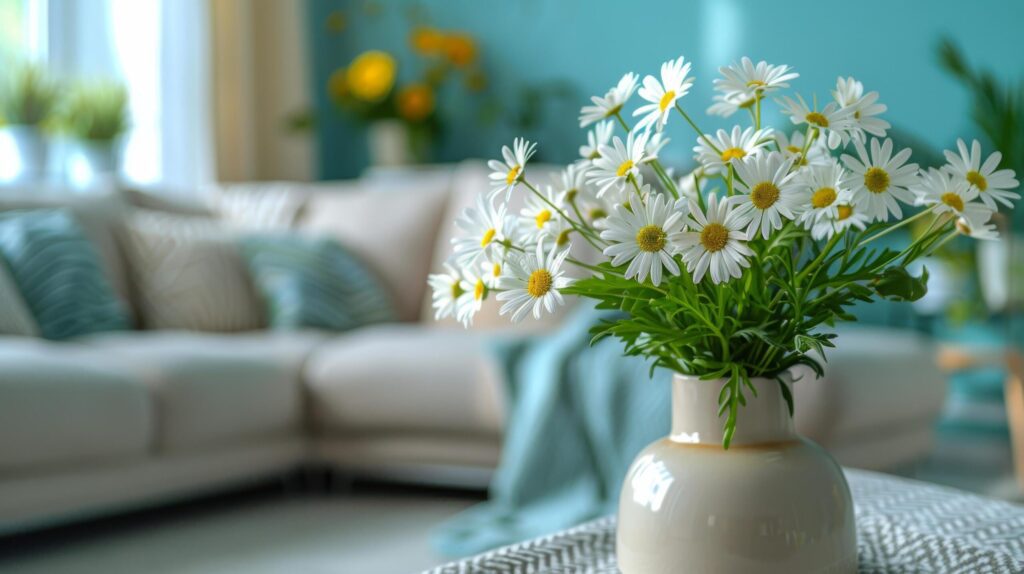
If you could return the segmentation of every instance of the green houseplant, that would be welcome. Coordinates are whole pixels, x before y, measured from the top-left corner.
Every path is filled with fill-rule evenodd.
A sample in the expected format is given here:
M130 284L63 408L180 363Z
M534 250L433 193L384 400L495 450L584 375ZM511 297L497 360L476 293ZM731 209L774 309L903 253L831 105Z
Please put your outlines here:
M41 177L46 171L49 154L49 146L46 134L58 100L58 87L41 67L30 64L14 66L6 80L0 98L0 110L4 123L4 132L11 142L17 154L18 166L16 174L19 178L32 179Z
M123 85L108 81L78 83L69 93L60 111L59 120L61 131L69 138L68 169L73 179L80 180L90 179L98 175L115 173L118 168L121 137L129 127L127 91Z

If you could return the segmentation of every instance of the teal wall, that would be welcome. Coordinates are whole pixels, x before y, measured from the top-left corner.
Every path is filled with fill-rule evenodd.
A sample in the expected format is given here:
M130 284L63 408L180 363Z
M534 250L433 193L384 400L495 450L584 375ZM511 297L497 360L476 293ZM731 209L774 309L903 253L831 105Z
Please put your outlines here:
M961 45L971 62L990 68L1006 79L1024 77L1024 52L1019 35L1024 27L1024 2L1009 0L862 0L853 2L733 0L616 1L608 0L437 0L424 1L308 0L311 53L319 125L320 177L327 179L356 176L367 162L360 127L347 122L328 104L323 87L331 71L365 48L404 49L410 10L415 9L437 27L465 29L479 38L493 95L508 108L522 86L566 79L576 89L575 102L550 108L541 126L528 135L540 138L544 160L565 161L575 157L577 142L576 108L591 94L602 93L626 71L655 74L661 61L681 55L693 60L699 85L682 103L702 116L712 96L711 83L718 67L743 55L793 66L801 75L793 87L806 96L827 97L837 75L853 75L878 92L889 107L888 119L904 131L936 147L949 146L958 135L973 135L967 112L969 99L963 89L938 68L934 51L940 34L949 34ZM457 100L447 103L457 116L437 159L446 160L495 155L499 146L516 134L508 122L484 123ZM693 137L676 121L669 136L687 143L675 146L670 162L685 165ZM340 34L329 34L324 24L327 14L340 9L347 15L348 29ZM709 128L719 124L704 118Z

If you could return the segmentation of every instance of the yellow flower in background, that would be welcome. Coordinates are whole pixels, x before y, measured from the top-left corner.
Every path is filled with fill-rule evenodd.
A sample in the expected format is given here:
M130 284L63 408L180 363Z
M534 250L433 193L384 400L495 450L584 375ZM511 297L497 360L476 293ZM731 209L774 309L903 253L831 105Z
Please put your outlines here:
M348 96L348 90L346 68L340 67L333 72L330 76L327 83L327 89L329 97L334 101L338 101L342 100Z
M342 32L347 27L347 22L344 13L337 9L329 14L326 19L326 28L329 33L338 34Z
M475 42L471 36L463 33L451 33L444 37L444 52L450 62L457 67L465 67L475 62L477 50Z
M444 46L445 40L444 34L440 31L434 28L423 26L418 26L412 30L409 40L414 51L421 55L432 55L440 52Z
M392 56L382 51L372 50L361 54L353 60L346 74L348 90L357 98L371 102L380 100L387 96L394 84L396 72L396 63Z
M428 85L415 83L403 87L398 93L397 100L397 107L400 115L405 119L414 122L425 120L434 110L435 106L435 99L433 91Z

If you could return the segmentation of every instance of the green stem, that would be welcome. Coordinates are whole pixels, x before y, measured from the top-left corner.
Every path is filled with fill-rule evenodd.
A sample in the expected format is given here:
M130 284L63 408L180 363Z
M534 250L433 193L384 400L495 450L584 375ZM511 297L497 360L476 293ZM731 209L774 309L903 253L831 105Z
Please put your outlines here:
M670 178L658 159L654 159L650 163L662 182L675 199L678 200L680 197L677 186L676 186L674 181Z
M836 232L819 254L817 258L813 261L796 276L795 283L797 287L798 287L802 280L824 260L841 238L843 234Z
M524 178L521 182L546 204L553 209L590 243L592 246L602 252L603 248L595 242L595 239L600 239L596 235L592 237L592 232L587 228L579 225L570 218L564 211L549 200L535 187Z
M628 135L629 131L630 133L631 128L623 118L620 111L616 111L614 115L618 120L620 124Z
M909 218L905 219L894 225L883 230L872 236L861 241L854 249L859 249L865 245L898 229L918 219L931 213L934 208L933 206Z
M760 91L757 91L755 106L756 111L755 114L755 130L761 130L761 101L762 99Z

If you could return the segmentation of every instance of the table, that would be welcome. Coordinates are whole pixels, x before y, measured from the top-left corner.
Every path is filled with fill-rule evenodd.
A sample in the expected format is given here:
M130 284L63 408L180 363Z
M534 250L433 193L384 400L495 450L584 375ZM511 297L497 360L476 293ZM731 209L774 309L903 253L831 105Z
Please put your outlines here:
M857 519L860 572L871 574L920 573L963 574L1019 574L1024 572L1024 506L995 500L944 487L872 472L847 469L846 473L854 498ZM616 574L615 553L615 517L606 517L550 536L506 547L430 570L427 574Z

